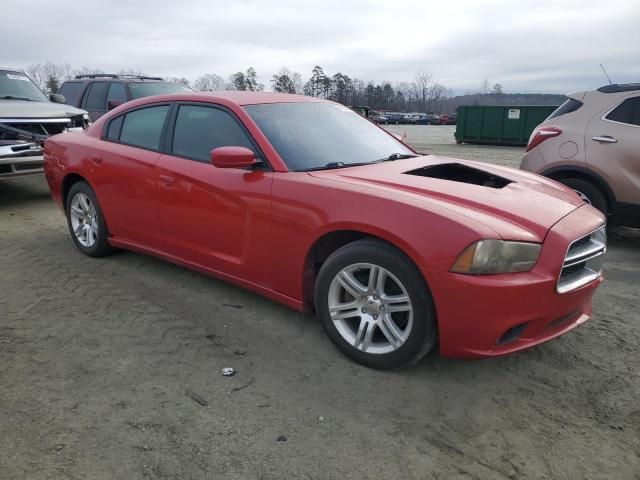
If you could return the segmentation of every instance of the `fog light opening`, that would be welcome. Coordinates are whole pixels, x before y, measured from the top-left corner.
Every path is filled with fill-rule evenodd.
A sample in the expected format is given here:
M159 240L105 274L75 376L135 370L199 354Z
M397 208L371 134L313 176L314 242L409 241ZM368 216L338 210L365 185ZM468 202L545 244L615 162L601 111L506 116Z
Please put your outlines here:
M497 340L496 344L499 345L507 344L516 340L520 337L522 333L525 329L529 322L525 322L515 326L509 329Z

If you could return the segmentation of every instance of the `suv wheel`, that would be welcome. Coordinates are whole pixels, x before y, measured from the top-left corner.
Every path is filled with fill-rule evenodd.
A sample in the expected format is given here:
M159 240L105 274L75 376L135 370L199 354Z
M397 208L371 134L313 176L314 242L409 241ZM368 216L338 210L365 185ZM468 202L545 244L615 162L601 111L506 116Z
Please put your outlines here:
M602 212L606 215L608 214L608 203L606 197L599 188L589 181L573 178L568 178L560 180L561 183L574 190L583 200Z
M375 240L363 239L349 244L340 248L325 261L318 275L315 292L315 301L317 314L331 340L342 352L355 361L369 367L385 369L408 365L417 361L432 349L437 339L437 333L434 306L429 290L422 275L409 258L391 246Z

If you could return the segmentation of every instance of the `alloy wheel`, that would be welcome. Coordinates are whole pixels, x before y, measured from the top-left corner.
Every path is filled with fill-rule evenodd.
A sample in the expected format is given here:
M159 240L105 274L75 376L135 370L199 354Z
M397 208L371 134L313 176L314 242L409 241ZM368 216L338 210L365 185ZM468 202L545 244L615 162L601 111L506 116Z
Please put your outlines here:
M356 263L348 266L339 271L332 280L328 294L328 304L330 317L340 335L353 347L363 352L373 354L384 354L392 352L402 347L409 337L413 326L413 308L409 294L398 278L385 268L371 263Z
M97 240L98 234L98 224L96 208L90 198L82 192L77 192L71 200L69 211L71 226L76 239L81 245L88 248L93 247Z

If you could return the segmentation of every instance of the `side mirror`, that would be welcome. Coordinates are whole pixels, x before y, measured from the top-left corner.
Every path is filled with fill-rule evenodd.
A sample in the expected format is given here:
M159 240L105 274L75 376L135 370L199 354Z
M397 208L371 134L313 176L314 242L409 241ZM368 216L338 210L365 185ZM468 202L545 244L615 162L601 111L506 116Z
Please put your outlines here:
M124 101L120 100L110 100L109 102L108 100L107 106L108 110L111 110L116 108L125 103Z
M50 94L50 101L54 103L64 104L66 103L66 99L64 95L60 94Z
M227 146L215 148L211 152L211 163L218 168L237 168L242 169L253 166L259 162L256 159L253 151L247 148L239 146Z

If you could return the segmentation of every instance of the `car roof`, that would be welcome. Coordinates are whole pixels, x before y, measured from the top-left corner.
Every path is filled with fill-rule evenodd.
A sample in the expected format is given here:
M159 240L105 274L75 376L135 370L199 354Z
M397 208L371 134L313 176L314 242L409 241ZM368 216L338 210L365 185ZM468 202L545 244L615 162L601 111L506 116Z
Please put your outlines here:
M600 93L616 93L623 92L640 90L640 83L629 83L627 84L614 84L606 85L597 89Z
M26 72L11 68L7 68L0 66L0 71L14 73L18 73L24 75L26 75Z
M136 101L140 105L147 103L167 101L198 101L216 103L232 103L241 106L259 104L282 103L333 103L326 100L302 95L271 92L239 91L215 91L211 92L189 92L145 97Z
M95 73L90 74L81 74L75 75L74 80L83 80L87 81L100 80L109 80L118 81L118 80L130 82L133 81L165 81L162 77L141 75L125 74L115 74Z

